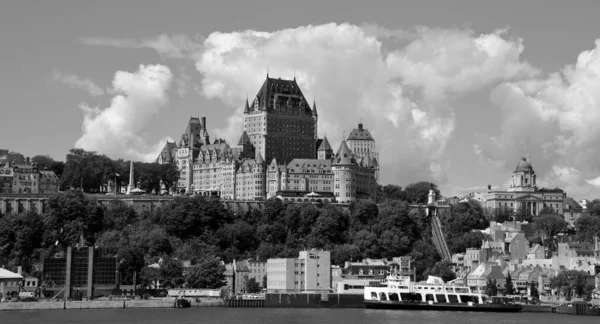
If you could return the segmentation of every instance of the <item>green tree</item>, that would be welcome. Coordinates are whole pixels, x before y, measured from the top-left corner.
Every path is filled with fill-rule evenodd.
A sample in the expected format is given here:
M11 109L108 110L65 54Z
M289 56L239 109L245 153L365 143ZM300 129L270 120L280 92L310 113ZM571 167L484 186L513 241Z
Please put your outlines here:
M255 278L251 278L246 281L246 292L249 293L258 293L262 290L261 289L258 283Z
M437 262L442 261L434 245L429 241L419 240L414 243L413 247L410 253L412 259L411 263L415 270L417 276L417 280L422 280L426 279L424 275L425 272L428 268L432 268Z
M589 275L585 271L571 270L564 270L550 280L550 287L559 291L561 295L569 299L576 297L589 297L590 292L593 290L593 287L589 287L588 283L588 279Z
M436 199L442 198L439 190L435 184L428 182L418 182L416 183L412 183L405 187L404 191L406 196L406 200L411 204L426 204L428 200L428 195L430 190L434 190L435 196L436 194Z
M595 199L587 203L587 209L591 216L600 216L600 199Z
M530 296L534 298L539 298L539 292L535 283L532 283L531 285L530 292Z
M497 283L491 279L488 279L487 283L486 284L485 294L488 296L496 296L498 292L497 285Z
M118 256L119 264L118 268L120 279L120 284L133 284L133 278L135 273L140 273L145 264L144 257L144 252L139 248L131 246L126 246L120 251Z
M161 277L160 272L161 271L157 268L146 266L141 269L139 276L139 283L143 286L141 287L149 288L156 287L156 283L158 282L159 284Z
M594 236L600 236L600 217L587 215L584 214L575 221L575 226L577 235L577 239L582 242L593 242Z
M507 295L514 295L515 293L514 285L513 285L511 276L509 272L506 278L505 291Z
M434 265L426 270L423 275L425 277L430 276L428 275L439 277L446 282L452 281L452 280L456 279L456 274L452 271L451 266L451 262L447 260L443 260L435 263Z
M215 289L220 288L226 285L225 274L225 265L219 260L213 257L208 257L201 260L200 263L191 267L187 270L185 280L186 278L187 287L196 288L204 288Z
M536 218L533 224L534 231L539 234L545 246L552 248L555 248L555 236L566 228L566 223L562 216L555 214L546 215L542 215Z
M182 262L176 259L168 257L165 257L160 265L161 284L166 287L175 288L181 287L185 281L183 274L183 267Z

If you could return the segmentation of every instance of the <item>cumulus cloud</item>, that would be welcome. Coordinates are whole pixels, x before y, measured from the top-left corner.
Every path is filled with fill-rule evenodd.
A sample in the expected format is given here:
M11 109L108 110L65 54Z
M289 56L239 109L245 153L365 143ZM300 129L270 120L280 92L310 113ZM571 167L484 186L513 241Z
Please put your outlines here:
M98 86L92 81L88 79L84 79L79 77L75 75L64 74L57 70L54 70L52 76L53 80L64 84L72 88L85 90L87 92L92 96L99 96L104 94L104 90Z
M562 70L550 74L544 77L536 77L518 81L505 83L496 87L491 94L491 100L501 110L503 117L499 136L481 143L481 154L491 159L500 160L517 161L517 156L525 151L535 157L534 166L541 180L545 179L547 185L555 185L577 193L588 192L595 189L589 186L599 186L600 167L597 162L597 158L600 154L600 148L597 144L600 140L600 81L600 40L596 40L594 49L581 52L574 64L565 66ZM520 145L523 149L517 149Z
M478 35L469 30L459 29L447 30L418 27L414 32L405 33L366 26L333 23L317 26L305 26L271 32L248 30L228 33L216 32L209 35L204 42L204 50L195 65L202 76L202 91L207 98L219 98L235 109L227 127L216 132L231 140L237 140L241 131L241 116L247 93L252 97L264 81L267 67L271 77L291 78L294 73L307 99L316 98L319 114L319 135L326 135L335 146L340 142L343 131L355 126L362 116L365 125L378 140L383 178L390 182L411 181L430 179L443 183L450 163L441 157L456 126L454 98L503 82L535 77L540 72L519 58L524 49L521 40L508 38L504 30ZM390 38L403 40L404 44L388 43Z
M185 35L172 35L162 34L156 37L146 38L140 40L134 39L117 39L101 37L91 37L79 39L82 43L94 46L109 46L113 47L138 49L145 48L153 49L158 52L161 56L168 58L182 59L187 58L195 59L202 51L202 44L203 38L199 35L192 37Z
M163 141L154 145L148 144L141 134L150 121L168 106L169 101L167 91L171 85L173 77L169 68L162 65L140 65L139 70L134 72L119 71L115 73L112 91L115 95L112 99L109 107L102 109L84 104L80 106L84 115L82 128L83 134L76 142L76 147L98 152L115 158L119 157L136 160L151 161L155 159L165 142Z

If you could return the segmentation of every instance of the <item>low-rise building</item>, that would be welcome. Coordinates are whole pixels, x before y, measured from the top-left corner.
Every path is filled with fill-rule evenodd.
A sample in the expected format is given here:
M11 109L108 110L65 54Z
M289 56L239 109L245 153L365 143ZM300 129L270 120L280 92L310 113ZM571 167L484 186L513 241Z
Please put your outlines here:
M13 184L13 172L12 167L10 167L9 163L0 163L0 193L11 193L14 191L12 190Z
M15 273L3 268L0 268L0 300L4 300L7 296L11 296L19 293L19 288L23 280L23 276L17 273Z
M331 289L331 274L330 251L314 250L300 251L298 258L276 258L267 260L267 288L269 292L329 292Z

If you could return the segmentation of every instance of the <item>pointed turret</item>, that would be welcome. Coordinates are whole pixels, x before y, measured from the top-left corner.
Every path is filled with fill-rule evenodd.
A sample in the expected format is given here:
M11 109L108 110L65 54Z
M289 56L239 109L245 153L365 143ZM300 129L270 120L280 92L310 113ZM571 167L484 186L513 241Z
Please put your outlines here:
M317 154L317 158L320 159L330 159L333 155L333 151L328 141L326 136L325 136L322 141L318 149Z
M245 107L244 114L248 114L250 110L249 105L248 99L247 97Z
M313 105L312 112L313 116L318 116L316 102L317 101L313 100Z
M248 135L246 131L244 131L239 140L238 143L239 146L248 145L252 145L252 144Z
M345 140L343 140L335 156L335 158L333 162L334 165L345 165L356 164L356 160L354 158L352 153L347 144Z

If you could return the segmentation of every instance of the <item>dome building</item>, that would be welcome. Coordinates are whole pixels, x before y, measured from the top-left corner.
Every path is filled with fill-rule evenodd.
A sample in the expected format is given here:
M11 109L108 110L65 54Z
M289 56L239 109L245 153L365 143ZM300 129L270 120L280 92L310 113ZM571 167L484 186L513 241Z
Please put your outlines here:
M488 186L486 205L489 208L510 208L516 211L523 209L527 211L534 216L538 215L541 210L546 207L552 207L558 214L563 214L563 202L566 197L565 192L559 188L550 189L537 187L536 174L530 161L523 157L516 167L513 173L509 187L506 191L492 191L490 186Z

